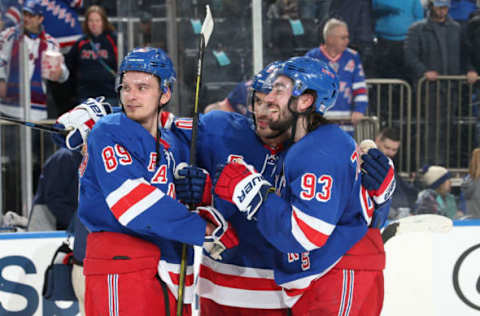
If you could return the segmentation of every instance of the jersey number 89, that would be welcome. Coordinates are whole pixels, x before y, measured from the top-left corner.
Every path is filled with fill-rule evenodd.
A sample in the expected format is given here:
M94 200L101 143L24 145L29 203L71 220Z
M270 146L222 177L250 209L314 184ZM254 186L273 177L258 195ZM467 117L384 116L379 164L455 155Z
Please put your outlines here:
M119 163L122 165L128 165L132 163L132 159L130 155L126 149L122 146L115 144L114 147L110 146L105 147L102 151L102 157L105 169L109 173L117 169Z

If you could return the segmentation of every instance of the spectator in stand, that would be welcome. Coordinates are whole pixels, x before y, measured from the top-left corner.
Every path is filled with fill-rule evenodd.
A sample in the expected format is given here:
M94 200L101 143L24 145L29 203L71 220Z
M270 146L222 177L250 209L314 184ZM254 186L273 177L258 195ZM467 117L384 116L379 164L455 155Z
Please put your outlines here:
M405 59L407 65L413 73L415 82L420 77L425 76L428 80L433 81L437 79L439 75L459 75L463 73L461 62L461 33L459 24L454 21L448 14L450 5L450 0L429 0L428 9L428 17L410 26L405 43ZM469 83L473 83L478 79L478 75L471 65L466 65L467 74L467 79Z
M78 184L78 168L82 159L81 153L77 151L71 151L65 148L61 148L48 158L43 167L38 186L33 203L33 208L30 217L28 231L55 230L65 230L70 223L77 208Z
M373 0L373 11L375 19L375 31L378 41L376 45L377 64L376 75L382 78L405 78L404 59L403 47L409 26L413 23L424 18L424 11L422 6L420 0Z
M469 59L467 63L471 63L474 69L478 73L480 73L480 54L477 53L480 51L480 8L478 10L472 13L467 23L465 31L465 39L464 39L466 58Z
M45 71L44 58L45 51L59 53L59 43L45 31L42 24L44 20L44 9L41 5L39 0L28 0L24 2L23 11L23 27L19 24L6 29L0 34L0 99L3 99L0 109L3 113L16 117L23 117L23 110L19 105L20 72L19 43L23 39L29 58L28 62L29 68L31 106L30 117L31 120L41 120L47 118L46 90L45 79L47 79L58 82L65 82L69 76L69 72L60 55L59 63L49 71Z
M456 198L451 192L451 175L447 169L441 166L429 166L424 170L423 181L426 187L426 188L419 193L417 199L415 213L418 214L436 214L445 216L453 219L458 218L463 216L463 213L459 209L456 203Z
M473 150L469 167L469 172L461 186L461 191L466 201L466 210L467 214L474 218L480 218L480 147Z
M269 6L267 13L267 17L271 19L272 18L298 19L299 15L298 0L277 0Z
M374 48L374 35L372 9L372 5L371 0L358 0L354 1L348 0L336 0L331 2L330 7L329 17L334 17L343 20L350 28L350 47L358 51L363 60L363 65L367 77L374 77L375 73Z
M451 2L451 6L449 12L450 17L456 21L463 27L465 26L470 16L477 8L476 0L452 0Z
M418 193L417 189L406 181L398 174L397 169L395 169L395 173L396 187L392 197L392 203L389 215L389 219L393 220L410 214L410 213L414 208L416 198ZM398 152L401 144L398 130L393 128L383 128L376 137L375 142L379 150L382 152L393 161Z
M319 22L322 26L328 17L329 12L331 4L333 0L301 0L300 5L301 17L305 19L318 19Z
M66 56L66 63L72 74L76 95L75 105L82 102L92 95L102 95L106 97L106 101L112 104L117 104L115 85L115 80L118 62L117 47L116 43L117 39L113 26L109 21L104 9L96 4L88 8L85 14L85 19L82 26L84 34L73 46Z
M423 75L429 81L436 81L439 75L457 75L466 74L468 83L473 83L479 78L477 73L470 64L463 65L461 54L461 32L460 25L448 16L450 0L429 0L427 18L415 23L409 28L405 45L405 61L413 75L412 79L415 84ZM438 117L441 119L429 120L425 126L429 132L429 138L424 147L422 164L445 164L450 153L446 152L446 147L440 144L441 141L451 142L447 134L448 102L452 102L451 113L457 113L457 92L458 88L454 81L450 99L447 95L447 82L442 82L441 85L430 85L429 92L431 96L436 96L436 88L440 86L438 103L436 97L431 97L425 114L430 118ZM452 163L456 163L456 157L451 158ZM438 130L439 136L436 136Z
M359 54L348 47L349 41L349 34L348 27L346 23L337 19L333 18L326 22L323 31L323 36L326 43L307 52L306 56L318 59L330 65L336 72L340 82L337 100L333 108L326 113L326 117L340 123L341 128L353 135L354 127L363 117L368 105L368 101L367 88L365 80L365 76Z
M252 81L250 80L245 82L241 82L230 92L226 98L220 101L213 103L209 105L205 108L204 113L207 113L213 110L221 110L229 112L236 112L248 116L250 115L252 110L248 106L248 89L252 86Z

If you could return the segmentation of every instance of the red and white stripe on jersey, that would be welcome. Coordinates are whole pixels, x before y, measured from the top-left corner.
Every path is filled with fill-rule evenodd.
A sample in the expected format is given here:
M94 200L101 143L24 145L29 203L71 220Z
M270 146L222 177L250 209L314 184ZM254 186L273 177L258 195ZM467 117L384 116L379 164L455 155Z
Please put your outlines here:
M200 297L208 298L219 304L224 305L245 308L279 309L287 307L284 302L282 296L282 288L275 283L273 270L269 269L254 268L222 263L214 260L206 256L202 256L202 260L200 268L197 290Z
M118 274L109 274L107 275L108 283L108 300L109 312L109 316L118 316L119 314L118 283Z
M364 81L360 81L360 82L353 83L352 87L353 89L354 102L368 102L367 87L365 82Z
M187 119L181 119L175 120L175 124L177 128L191 130L192 128L192 119L185 118Z
M323 246L336 226L315 217L309 215L292 205L291 230L294 237L308 252Z
M136 179L129 179L124 182L115 190L107 196L106 201L113 214L122 225L126 226L131 221L140 215L154 204L165 196L165 193L150 184L143 178Z
M281 284L282 288L284 289L283 294L283 299L288 307L292 307L301 297L304 293L310 286L313 281L323 276L329 272L341 259L340 257L336 262L322 272L311 275L301 278L285 283Z
M172 292L176 299L178 299L178 287L180 275L180 264L171 263L161 259L158 265L158 274L161 280L165 282L170 291ZM194 293L194 282L193 265L187 265L186 269L184 293L184 304L189 304L193 303Z
M375 211L375 206L372 200L369 195L368 191L362 186L361 185L360 196L360 204L362 208L362 214L367 223L367 226L369 226L372 220L374 209Z

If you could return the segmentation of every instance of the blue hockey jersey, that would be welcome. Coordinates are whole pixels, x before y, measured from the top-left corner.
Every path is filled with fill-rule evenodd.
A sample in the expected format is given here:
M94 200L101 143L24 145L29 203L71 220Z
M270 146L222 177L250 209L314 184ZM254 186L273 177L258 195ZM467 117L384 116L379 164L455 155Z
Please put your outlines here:
M174 199L175 191L173 180L173 172L175 165L188 158L188 148L168 131L162 131L158 157L155 139L138 123L126 117L125 113L117 113L106 116L96 123L88 139L88 152L86 166L80 181L79 217L88 229L93 232L100 231L120 232L151 241L161 249L161 259L158 270L160 277L176 296L181 256L181 243L196 245L203 245L206 224L204 220ZM191 303L193 296L193 251L189 252L185 291L185 303Z
M349 120L352 112L360 112L365 114L368 104L368 95L365 77L359 54L348 47L342 54L335 57L329 56L323 45L307 52L306 56L318 59L330 65L336 72L339 79L339 93L335 104L325 115L325 117L343 120ZM350 132L354 128L346 126L344 129Z
M281 251L276 253L275 276L276 282L286 289L285 298L287 305L291 306L301 297L302 291L306 289L312 281L327 273L342 257L347 251L365 235L374 211L374 205L367 192L361 185L361 176L358 163L358 155L354 140L336 125L330 124L318 127L289 148L284 161L284 171L280 188L281 197L270 193L257 214L258 228L267 239Z
M286 308L282 295L282 289L274 282L274 253L278 251L268 243L258 230L254 221L247 221L236 209L234 205L220 199L215 199L215 205L228 219L237 233L239 240L239 246L225 252L221 261L215 261L206 255L202 257L201 267L197 287L198 294L202 297L208 298L220 304L245 308L260 308L271 309ZM197 144L197 161L199 166L205 168L214 176L217 166L239 158L243 159L254 166L268 180L273 184L279 179L283 156L283 146L272 148L263 144L254 131L251 120L240 114L220 111L213 111L200 117ZM186 142L190 142L191 119L177 119L172 127L172 131L184 135Z

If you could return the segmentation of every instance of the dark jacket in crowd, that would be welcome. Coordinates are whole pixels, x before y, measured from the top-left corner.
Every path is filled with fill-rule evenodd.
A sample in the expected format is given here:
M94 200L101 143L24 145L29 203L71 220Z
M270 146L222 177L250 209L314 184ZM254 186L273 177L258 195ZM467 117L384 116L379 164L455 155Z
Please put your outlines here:
M439 33L439 23L434 22L429 18L424 19L415 23L409 28L405 44L405 61L414 75L415 80L419 78L427 71L435 70L441 75L459 75L465 73L465 68L471 68L471 66L462 67L461 62L461 30L459 24L449 17L443 24L444 30L443 35Z
M68 226L77 208L78 200L78 167L81 163L82 157L81 153L76 151L71 151L65 148L61 148L48 158L43 167L38 186L34 199L33 204L45 204L55 217L57 230L65 230Z
M104 96L107 98L116 98L115 85L115 75L111 71L117 71L118 50L116 42L117 40L115 33L103 33L97 37L82 36L72 47L65 57L66 64L70 71L74 86L76 87L77 100L82 101L88 97L97 96ZM102 60L104 64L99 61Z
M465 37L466 54L468 59L471 63L474 69L480 74L480 9L475 12L469 20L466 27L466 39Z

